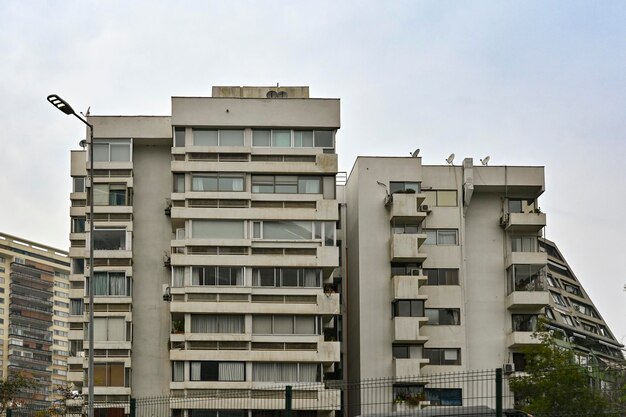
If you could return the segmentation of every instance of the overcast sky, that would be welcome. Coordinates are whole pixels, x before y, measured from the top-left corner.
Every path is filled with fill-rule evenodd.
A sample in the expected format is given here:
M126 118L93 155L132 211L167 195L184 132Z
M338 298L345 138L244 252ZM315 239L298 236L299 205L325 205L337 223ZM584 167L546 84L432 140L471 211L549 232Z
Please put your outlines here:
M83 112L90 105L92 114L169 115L171 95L211 96L211 85L310 85L312 97L341 97L342 127L337 137L341 171L349 171L357 155L404 155L421 147L424 164L441 164L450 153L478 160L490 154L492 165L542 165L546 167L546 190L539 203L548 216L546 236L557 243L618 339L626 341L626 262L619 261L625 252L626 160L626 1L534 1L325 1L305 2L283 1L14 1L0 0L0 129L2 140L0 188L0 231L62 248L69 246L69 152L85 134L80 122L55 110L44 98L55 92Z

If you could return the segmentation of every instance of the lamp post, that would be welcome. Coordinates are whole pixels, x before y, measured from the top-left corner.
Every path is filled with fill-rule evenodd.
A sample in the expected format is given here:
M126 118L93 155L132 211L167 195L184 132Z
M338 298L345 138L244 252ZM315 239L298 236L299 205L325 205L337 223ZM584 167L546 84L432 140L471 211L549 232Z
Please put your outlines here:
M88 368L88 417L93 417L94 413L94 307L93 309L94 299L93 270L94 264L94 209L93 186L93 125L74 111L70 105L57 95L53 94L47 97L47 101L67 115L73 115L77 118L89 128L89 175L90 181L89 194L90 208L89 231L89 295L88 344L89 342Z

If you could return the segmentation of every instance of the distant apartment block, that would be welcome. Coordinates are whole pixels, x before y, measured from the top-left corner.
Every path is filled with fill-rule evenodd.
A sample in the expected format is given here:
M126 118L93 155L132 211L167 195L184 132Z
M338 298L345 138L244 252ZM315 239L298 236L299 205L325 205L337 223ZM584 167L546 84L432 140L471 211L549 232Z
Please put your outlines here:
M0 344L2 352L2 359L0 375L3 379L15 374L21 374L39 385L31 392L21 400L27 400L33 405L47 406L55 397L55 387L66 385L68 348L69 282L69 260L67 252L0 232Z

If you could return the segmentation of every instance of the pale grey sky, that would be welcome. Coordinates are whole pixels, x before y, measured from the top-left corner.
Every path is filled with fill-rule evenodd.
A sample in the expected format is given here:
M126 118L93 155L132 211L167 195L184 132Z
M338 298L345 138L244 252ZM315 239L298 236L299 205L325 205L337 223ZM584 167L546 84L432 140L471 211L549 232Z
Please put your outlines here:
M0 125L2 129L0 231L63 248L69 246L69 153L85 135L80 123L53 109L44 97L55 92L83 111L90 105L93 114L169 114L170 95L210 95L211 85L310 85L312 96L342 98L342 128L337 136L341 170L349 171L357 155L405 155L421 147L424 164L440 164L453 151L458 158L491 156L491 164L546 166L546 191L539 203L548 214L547 238L555 240L619 340L626 339L626 263L618 262L624 248L626 193L626 2L542 1L326 1L306 2L280 1L18 1L0 0Z

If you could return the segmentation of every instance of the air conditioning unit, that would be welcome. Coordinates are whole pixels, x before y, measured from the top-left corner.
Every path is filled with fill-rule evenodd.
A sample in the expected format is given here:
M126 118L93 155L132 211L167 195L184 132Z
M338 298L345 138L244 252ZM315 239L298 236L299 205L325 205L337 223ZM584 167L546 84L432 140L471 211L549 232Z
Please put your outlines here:
M422 212L426 212L427 213L431 211L431 210L430 206L426 204L422 204L420 207L420 211Z
M515 368L514 363L507 363L503 364L503 373L506 374L511 374L515 372Z
M164 301L171 301L172 297L171 296L171 290L169 285L165 284L163 284L162 289L162 296Z
M423 269L421 268L412 268L409 270L409 274L412 276L419 276L423 275Z

